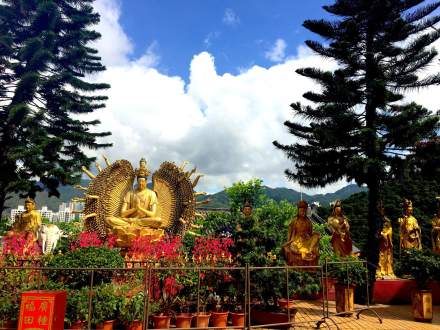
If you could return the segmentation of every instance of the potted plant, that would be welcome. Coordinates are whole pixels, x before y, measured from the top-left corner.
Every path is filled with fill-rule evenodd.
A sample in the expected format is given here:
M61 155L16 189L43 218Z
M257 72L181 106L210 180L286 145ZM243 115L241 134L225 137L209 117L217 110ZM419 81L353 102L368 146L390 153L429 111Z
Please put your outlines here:
M432 322L432 292L428 286L429 282L436 276L437 264L438 264L436 256L430 251L423 251L414 249L403 251L401 261L402 267L407 273L413 277L417 284L417 289L413 291L411 296L412 300L412 305L414 320L422 322Z
M117 315L117 311L119 310L122 303L122 294L117 292L117 288L112 284L103 284L95 287L92 301L93 305L92 316L92 324L96 326L96 329L105 330L112 330Z
M145 299L144 291L140 291L138 292L127 296L123 298L121 306L119 313L119 319L125 323L127 330L142 330L142 322L144 310L144 303Z
M363 262L356 257L353 256L341 257L334 256L331 260L335 263L329 263L328 267L330 276L336 280L335 288L336 298L336 312L342 316L347 316L351 315L354 308L354 289L356 285L361 285L365 282L366 270Z
M86 286L82 288L77 290L70 290L67 297L66 315L65 322L69 325L69 329L84 329L89 316L88 314L89 290Z

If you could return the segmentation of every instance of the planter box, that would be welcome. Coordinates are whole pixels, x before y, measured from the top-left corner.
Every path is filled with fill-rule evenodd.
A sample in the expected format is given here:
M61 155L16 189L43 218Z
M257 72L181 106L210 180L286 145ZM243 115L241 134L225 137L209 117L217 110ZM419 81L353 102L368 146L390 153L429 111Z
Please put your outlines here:
M432 322L433 315L432 306L432 294L431 290L414 290L412 293L412 303L413 315L415 320L421 322Z
M276 324L281 323L294 322L296 313L297 313L297 308L290 308L290 321L289 321L288 317L288 313L274 312L267 311L255 309L251 309L251 319L252 325L258 324L259 325L267 325L268 328L280 328L287 329L291 327L290 325L279 326L275 326L271 327L270 324Z

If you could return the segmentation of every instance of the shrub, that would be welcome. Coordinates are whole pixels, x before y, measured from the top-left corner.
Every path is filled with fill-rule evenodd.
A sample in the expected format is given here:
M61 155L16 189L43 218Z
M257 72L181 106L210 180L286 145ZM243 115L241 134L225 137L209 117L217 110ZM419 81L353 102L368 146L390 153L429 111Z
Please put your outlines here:
M416 281L419 289L427 289L429 281L433 279L437 276L438 266L438 257L428 250L423 251L414 249L410 250L404 251L403 250L401 260L401 269L405 272L413 277Z
M64 255L57 255L48 261L48 267L63 268L124 268L124 260L118 249L111 249L104 247L82 247L68 252ZM61 281L71 288L80 288L89 284L90 278L90 271L86 270L55 270L53 271L49 271L49 277L56 281ZM94 278L94 285L97 285L110 282L112 277L112 271L104 271L95 271Z
M335 254L330 261L328 268L330 277L335 278L338 284L347 285L361 285L365 282L366 278L366 273L367 269L361 259L353 256L341 257L337 257ZM330 263L335 262L337 263Z

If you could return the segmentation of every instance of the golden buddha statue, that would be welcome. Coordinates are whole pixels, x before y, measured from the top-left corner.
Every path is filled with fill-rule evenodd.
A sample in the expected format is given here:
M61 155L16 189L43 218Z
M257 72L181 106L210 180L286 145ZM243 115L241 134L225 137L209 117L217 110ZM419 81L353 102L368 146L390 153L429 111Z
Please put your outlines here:
M433 219L432 220L432 248L434 253L439 254L440 254L440 197L437 197L437 212Z
M32 233L35 240L37 236L37 232L42 223L41 216L39 212L35 210L36 206L35 201L28 197L25 201L24 206L25 210L22 214L17 215L11 231L7 235L12 235L16 233L20 233L23 232L28 233Z
M157 214L157 208L158 200L155 192L147 188L147 179L150 173L146 166L146 161L142 158L140 161L140 167L135 172L137 181L137 185L130 191L125 194L120 212L120 216L109 216L105 218L105 221L111 231L118 237L119 245L130 244L134 237L149 235L159 239L164 233L163 229L160 229L162 222L161 218Z
M379 249L380 247L378 266L376 272L376 278L389 279L396 278L393 269L393 252L392 231L392 227L391 222L389 218L385 216L383 203L381 200L378 204L378 212L382 219L382 228L380 232L380 238Z
M412 249L422 249L421 238L421 230L418 224L417 220L413 215L413 206L411 200L405 199L403 206L403 217L399 218L398 221L400 225L400 246L401 250Z
M318 264L319 256L319 244L320 234L316 232L313 232L312 223L306 214L308 206L307 202L303 200L298 202L298 213L296 217L291 220L288 231L288 241L282 246L282 250L285 256L288 265L295 266L315 266Z
M352 251L352 242L349 231L349 225L347 217L343 214L342 207L342 202L338 199L334 204L331 216L327 219L328 225L332 232L332 236L331 241L333 248L335 254L342 257L351 255Z

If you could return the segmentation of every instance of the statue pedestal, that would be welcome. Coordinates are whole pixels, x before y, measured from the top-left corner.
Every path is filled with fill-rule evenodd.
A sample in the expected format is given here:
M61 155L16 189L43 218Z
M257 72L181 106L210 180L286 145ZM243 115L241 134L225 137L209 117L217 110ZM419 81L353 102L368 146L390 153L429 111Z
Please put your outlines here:
M375 281L374 290L374 299L375 303L384 304L411 304L411 292L417 288L416 281L409 279L393 279L385 280L379 279ZM429 286L432 291L433 302L434 306L440 304L440 286L436 282L432 282Z

